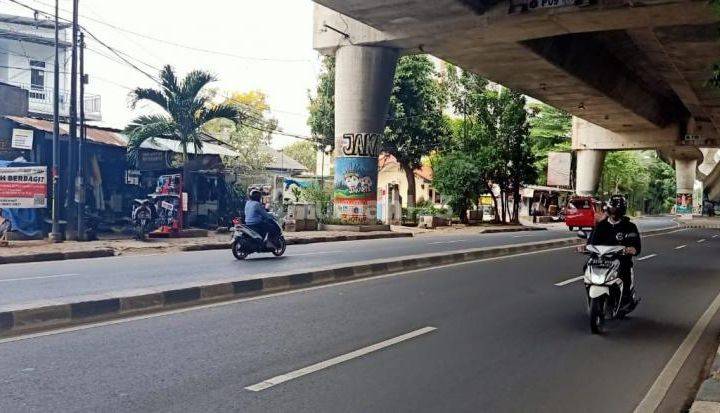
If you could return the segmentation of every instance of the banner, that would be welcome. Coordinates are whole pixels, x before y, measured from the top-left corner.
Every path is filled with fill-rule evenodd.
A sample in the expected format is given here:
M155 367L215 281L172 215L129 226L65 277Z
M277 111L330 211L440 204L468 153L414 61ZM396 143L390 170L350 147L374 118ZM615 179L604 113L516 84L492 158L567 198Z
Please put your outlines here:
M563 186L567 187L570 186L571 162L571 154L567 152L549 152L548 157L547 186Z
M0 168L0 208L45 208L47 205L47 168L43 166L41 167L22 167Z

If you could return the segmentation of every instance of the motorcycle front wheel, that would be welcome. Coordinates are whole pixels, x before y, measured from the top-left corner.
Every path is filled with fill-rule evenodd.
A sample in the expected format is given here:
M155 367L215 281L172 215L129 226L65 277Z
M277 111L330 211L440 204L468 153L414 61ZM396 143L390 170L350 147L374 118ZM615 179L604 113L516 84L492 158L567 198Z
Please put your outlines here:
M604 326L605 320L605 306L606 296L603 296L592 298L590 304L590 322L591 332L594 334L602 334Z
M243 260L249 255L247 251L244 247L244 243L238 240L237 240L232 243L231 249L234 256L237 260Z
M277 257L282 256L284 253L286 249L286 241L284 237L280 237L278 240L279 247L272 251L272 253Z

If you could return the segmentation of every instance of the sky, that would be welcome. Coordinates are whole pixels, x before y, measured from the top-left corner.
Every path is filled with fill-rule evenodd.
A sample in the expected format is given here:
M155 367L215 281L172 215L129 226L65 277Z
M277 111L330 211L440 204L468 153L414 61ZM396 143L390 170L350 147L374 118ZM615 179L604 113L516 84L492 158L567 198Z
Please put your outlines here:
M307 122L308 91L315 88L320 67L320 56L312 49L312 1L305 0L80 0L80 23L103 42L129 57L143 71L155 76L166 63L172 65L180 76L194 69L203 69L215 74L219 81L210 85L225 94L237 91L259 90L267 94L273 117L278 119L281 131L309 137ZM102 45L90 39L86 53L86 71L91 79L85 93L102 95L103 125L122 128L137 114L156 110L150 103L131 110L127 104L130 88L158 86L150 78L125 64ZM0 12L32 17L32 12L5 0L0 0ZM52 13L53 0L17 0L38 9ZM61 17L71 18L72 0L60 0ZM272 146L281 147L296 141L289 137L275 136ZM171 43L213 51L204 52L176 46Z

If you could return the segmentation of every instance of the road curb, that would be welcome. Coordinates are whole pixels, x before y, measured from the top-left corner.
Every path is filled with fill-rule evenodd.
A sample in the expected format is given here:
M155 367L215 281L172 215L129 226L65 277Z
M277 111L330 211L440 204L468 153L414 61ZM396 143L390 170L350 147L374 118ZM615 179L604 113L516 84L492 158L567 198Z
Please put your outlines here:
M715 354L714 359L707 377L701 384L699 388L689 412L692 413L697 413L720 412L720 349L719 347Z
M585 241L577 238L566 238L554 240L462 250L450 253L443 252L373 260L365 262L281 273L261 274L252 279L229 279L191 283L164 288L151 288L108 294L70 298L60 301L28 303L0 308L0 337L9 337L65 327L164 311L267 294L400 272L434 267L438 266L574 246L581 244ZM647 235L671 231L677 228L646 232Z
M94 250L82 251L56 252L46 253L28 254L9 256L4 256L0 257L0 264L10 264L36 262L57 261L78 259L110 257L115 255L115 250L111 248L99 248Z

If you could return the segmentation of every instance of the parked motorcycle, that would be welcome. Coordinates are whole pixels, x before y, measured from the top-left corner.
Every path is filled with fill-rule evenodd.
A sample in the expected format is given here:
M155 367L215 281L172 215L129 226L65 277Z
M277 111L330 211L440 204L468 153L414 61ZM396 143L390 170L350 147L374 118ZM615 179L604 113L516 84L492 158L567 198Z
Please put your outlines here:
M587 245L584 252L590 256L585 266L584 279L587 295L591 333L600 335L603 331L605 322L611 319L621 319L632 310L622 305L623 290L633 286L626 286L619 276L620 264L619 258L624 252L624 246L612 246Z
M233 221L234 227L231 246L232 252L236 259L243 260L249 255L253 253L271 253L278 257L283 255L286 249L286 241L282 234L281 226L273 219L272 224L277 226L277 233L282 235L274 239L270 239L262 236L251 228L242 223L240 219L236 218Z
M154 229L155 208L151 201L147 199L135 199L133 202L133 208L131 218L133 225L136 239L143 241L147 239L147 235Z

